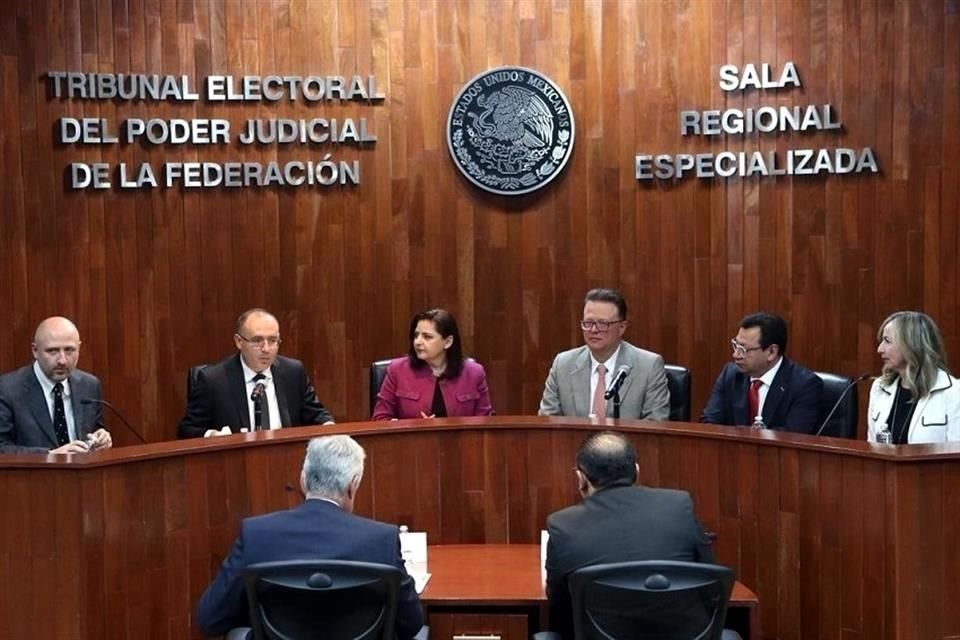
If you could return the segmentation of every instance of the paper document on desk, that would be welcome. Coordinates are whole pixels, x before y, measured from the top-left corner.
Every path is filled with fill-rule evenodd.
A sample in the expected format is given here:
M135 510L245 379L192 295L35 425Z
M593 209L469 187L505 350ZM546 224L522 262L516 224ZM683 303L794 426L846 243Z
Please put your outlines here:
M399 536L400 540L401 556L408 574L414 578L417 594L421 593L432 575L428 572L427 553L427 537L426 532L409 532L402 526Z
M541 564L541 577L543 584L546 584L546 572L545 568L547 553L547 549L549 538L549 534L547 530L541 530L541 552L540 556Z
M422 594L428 583L432 575L431 573L415 573L411 575L415 582L415 587L417 594Z

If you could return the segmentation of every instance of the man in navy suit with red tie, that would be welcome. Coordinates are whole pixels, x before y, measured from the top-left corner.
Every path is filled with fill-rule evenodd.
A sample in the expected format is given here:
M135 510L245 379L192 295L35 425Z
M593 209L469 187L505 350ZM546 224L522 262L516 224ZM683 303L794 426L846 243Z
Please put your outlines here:
M731 341L733 360L725 366L716 380L709 400L700 418L700 422L727 425L751 425L759 414L768 428L801 433L813 433L819 424L819 407L823 386L822 381L816 374L786 358L787 330L785 321L778 315L760 312L748 315L741 321L738 335Z

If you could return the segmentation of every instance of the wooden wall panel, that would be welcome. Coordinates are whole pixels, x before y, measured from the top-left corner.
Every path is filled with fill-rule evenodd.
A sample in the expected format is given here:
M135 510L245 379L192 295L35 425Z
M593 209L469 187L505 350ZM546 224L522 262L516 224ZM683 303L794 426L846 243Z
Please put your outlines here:
M576 325L584 290L599 285L620 287L631 305L629 339L693 369L694 415L701 409L741 315L760 308L778 311L791 321L791 354L810 367L853 375L878 369L873 332L880 319L898 308L920 308L938 319L953 357L960 358L957 281L960 201L960 20L953 0L854 1L460 0L197 0L193 1L17 0L0 15L0 279L3 283L0 371L26 363L33 329L44 316L61 313L76 320L85 339L81 366L101 376L105 391L150 442L172 438L185 402L185 372L190 365L219 360L230 352L233 319L249 306L266 306L280 317L285 353L305 360L321 397L341 422L367 417L366 364L404 351L409 316L422 308L442 305L457 314L467 351L486 365L498 414L534 413L552 355L582 340ZM575 150L565 173L542 193L512 200L485 195L458 175L447 154L444 129L447 110L459 87L476 74L501 63L533 66L553 78L573 104L577 128ZM50 99L43 74L60 70L186 74L197 84L208 74L375 75L388 98L381 104L139 103ZM55 145L54 122L61 116L108 118L115 128L127 117L227 118L235 131L247 118L314 116L367 118L379 141L366 147ZM354 188L70 191L64 185L69 161L138 162L319 159L329 150L338 159L361 160L362 184ZM755 178L655 184L633 180L635 153L840 146L874 146L882 174L857 177ZM680 109L832 103L845 127L843 133L710 139L679 137ZM725 94L716 83L720 64L797 62L803 89ZM120 445L135 440L108 417Z

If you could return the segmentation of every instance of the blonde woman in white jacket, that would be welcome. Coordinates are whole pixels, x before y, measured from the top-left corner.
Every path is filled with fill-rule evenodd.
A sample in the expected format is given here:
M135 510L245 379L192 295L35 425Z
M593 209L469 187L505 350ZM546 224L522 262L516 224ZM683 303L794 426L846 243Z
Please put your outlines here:
M882 324L878 333L878 352L883 362L882 375L874 381L870 393L868 409L868 441L877 442L877 433L889 429L893 444L910 444L960 441L960 380L950 375L947 369L946 357L939 329L929 316L915 311L900 311L889 316Z

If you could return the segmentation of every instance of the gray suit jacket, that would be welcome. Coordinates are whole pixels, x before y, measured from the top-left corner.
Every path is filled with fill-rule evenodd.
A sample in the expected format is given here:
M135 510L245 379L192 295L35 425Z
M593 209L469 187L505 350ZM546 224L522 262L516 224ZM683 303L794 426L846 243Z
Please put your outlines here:
M615 366L628 365L633 368L620 388L621 404L620 418L635 419L668 420L670 411L670 398L662 356L655 353L640 349L623 340ZM538 414L588 417L591 409L590 387L591 367L590 353L586 345L557 354L548 375ZM613 417L613 401L607 401L607 417Z
M616 486L601 490L577 504L552 514L546 519L549 538L546 555L546 589L550 613L550 629L558 632L567 640L573 640L571 605L568 584L568 575L581 568L604 563L657 560L713 563L713 554L706 534L695 516L691 496L684 491L633 486Z
M45 452L58 446L51 417L43 390L36 378L32 363L0 377L0 453ZM102 408L98 403L85 405L80 402L86 399L101 400L101 385L98 378L76 368L70 375L71 399L77 438L81 440L100 427Z

